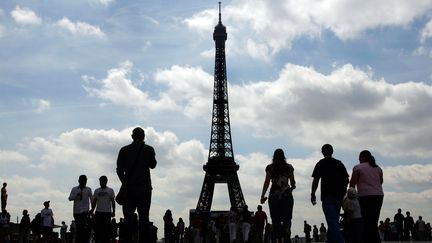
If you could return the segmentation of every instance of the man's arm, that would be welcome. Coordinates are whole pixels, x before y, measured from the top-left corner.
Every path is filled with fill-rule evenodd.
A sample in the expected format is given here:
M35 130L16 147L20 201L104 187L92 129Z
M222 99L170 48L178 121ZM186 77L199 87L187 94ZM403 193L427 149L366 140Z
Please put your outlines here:
M120 181L123 183L125 178L124 162L123 161L122 149L120 149L117 160L117 165L116 172L118 176Z
M320 178L318 177L314 177L312 184L311 191L311 201L314 206L316 203L316 196L315 194L318 187L319 182Z
M93 214L95 210L97 203L97 197L95 196L91 202L91 208L90 212Z
M154 169L156 167L157 163L156 159L155 158L155 152L153 148L151 148L149 162L149 168Z
M74 189L73 187L71 191L71 192L68 198L69 201L74 201L76 199L77 195L77 193Z
M116 207L115 196L113 189L112 192L111 202L112 210L112 215L110 216L115 217L115 205Z

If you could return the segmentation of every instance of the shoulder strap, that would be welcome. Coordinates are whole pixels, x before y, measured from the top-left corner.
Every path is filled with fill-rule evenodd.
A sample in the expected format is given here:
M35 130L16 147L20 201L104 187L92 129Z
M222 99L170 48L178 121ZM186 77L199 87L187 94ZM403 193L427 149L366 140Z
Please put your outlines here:
M133 163L130 169L129 173L125 174L125 176L126 178L131 175L135 168L136 163L138 159L144 144L142 143L137 154ZM130 180L130 176L129 178L128 182Z

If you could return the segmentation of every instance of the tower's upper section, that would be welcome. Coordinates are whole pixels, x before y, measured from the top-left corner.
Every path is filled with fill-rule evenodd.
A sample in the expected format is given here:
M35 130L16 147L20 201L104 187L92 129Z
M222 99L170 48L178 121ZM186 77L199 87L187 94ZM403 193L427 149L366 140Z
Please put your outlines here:
M222 24L221 17L221 2L219 2L219 19L218 23L215 27L213 34L213 39L214 39L216 43L216 47L224 47L225 43L226 39L227 41L227 36L226 27Z

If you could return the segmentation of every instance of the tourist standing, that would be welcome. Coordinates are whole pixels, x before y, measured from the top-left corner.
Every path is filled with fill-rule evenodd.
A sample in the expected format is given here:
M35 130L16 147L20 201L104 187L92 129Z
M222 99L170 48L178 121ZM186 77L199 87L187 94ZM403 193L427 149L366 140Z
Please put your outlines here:
M324 157L316 164L312 174L313 179L311 191L311 201L314 206L316 203L316 195L315 195L320 179L321 181L321 194L322 208L328 225L327 238L328 242L343 243L344 240L339 228L339 217L343 199L347 189L348 179L349 176L345 167L342 162L332 157L333 152L333 148L329 143L322 146L321 151Z
M356 187L357 185L358 197L364 222L364 230L365 242L372 243L377 243L381 242L378 230L378 223L381 209L383 202L384 195L382 186L383 182L383 171L377 164L374 157L367 149L359 153L359 161L360 163L354 166L350 183L350 187Z
M20 222L19 229L20 233L19 238L19 242L22 243L27 243L29 242L29 238L31 225L30 216L29 218L28 210L24 209L22 213L23 215Z
M230 235L229 239L231 243L236 242L237 236L238 218L237 209L233 206L231 206L230 210L228 213L228 218L227 223L228 221L229 237Z
M73 215L75 220L76 228L76 242L81 243L88 243L90 236L90 226L88 221L90 205L92 198L92 192L91 188L86 186L87 182L87 178L86 175L80 175L78 180L79 184L78 186L72 188L71 192L69 196L69 201L73 201Z
M137 210L139 215L139 242L148 242L150 237L149 214L151 202L152 188L150 170L155 168L157 163L155 156L154 148L144 143L145 134L144 130L139 127L133 129L131 137L134 141L130 144L121 148L118 155L117 164L117 174L123 185L127 185L127 190L128 194L126 200L123 206L124 222L126 231L131 229L134 211ZM131 242L131 233L125 232L126 241Z
M49 208L50 206L50 201L46 201L42 204L44 205L44 209L41 210L42 230L42 238L43 242L50 242L52 237L53 230L54 224L53 211Z
M424 220L423 221L422 216L419 216L418 219L415 224L416 228L417 235L417 239L418 241L422 241L426 240L425 238L426 224Z
M102 176L99 178L100 188L95 189L92 204L91 212L95 214L95 234L96 242L108 243L110 239L111 217L115 217L115 195L113 189L107 186L108 179L106 176Z
M251 213L248 209L248 207L249 206L245 205L242 210L241 214L241 218L242 234L243 242L248 242L249 240L249 236L251 224L250 225L251 217Z
M267 165L266 170L266 175L262 191L260 202L263 204L267 199L265 196L271 181L271 186L268 198L268 202L272 221L274 235L277 243L283 242L285 237L287 241L290 239L291 231L291 223L294 201L292 191L296 188L296 184L294 176L294 169L292 165L286 162L286 158L283 150L279 148L275 150L273 156L271 164Z
M257 210L255 213L254 220L255 224L255 228L257 232L258 242L261 243L263 242L264 229L266 224L267 224L267 214L262 210L262 206L260 205L257 206Z
M172 213L170 209L167 209L163 217L164 223L164 234L165 242L168 243L174 243L173 238L174 225L172 215Z
M183 243L184 236L185 230L185 224L182 218L180 217L178 222L176 226L177 228L179 239L175 239L179 241L179 243Z
M401 212L403 211L399 208L394 216L394 221L396 226L397 232L397 239L399 240L403 240L403 228L404 216Z
M61 222L62 224L60 228L60 239L62 243L66 243L66 239L67 227L66 223L63 221Z

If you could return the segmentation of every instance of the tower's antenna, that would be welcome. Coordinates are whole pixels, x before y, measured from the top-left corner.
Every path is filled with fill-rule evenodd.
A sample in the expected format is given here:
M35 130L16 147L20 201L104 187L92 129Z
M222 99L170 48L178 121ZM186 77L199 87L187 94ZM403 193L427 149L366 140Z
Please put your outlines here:
M219 3L219 23L221 23L221 2L217 2Z

